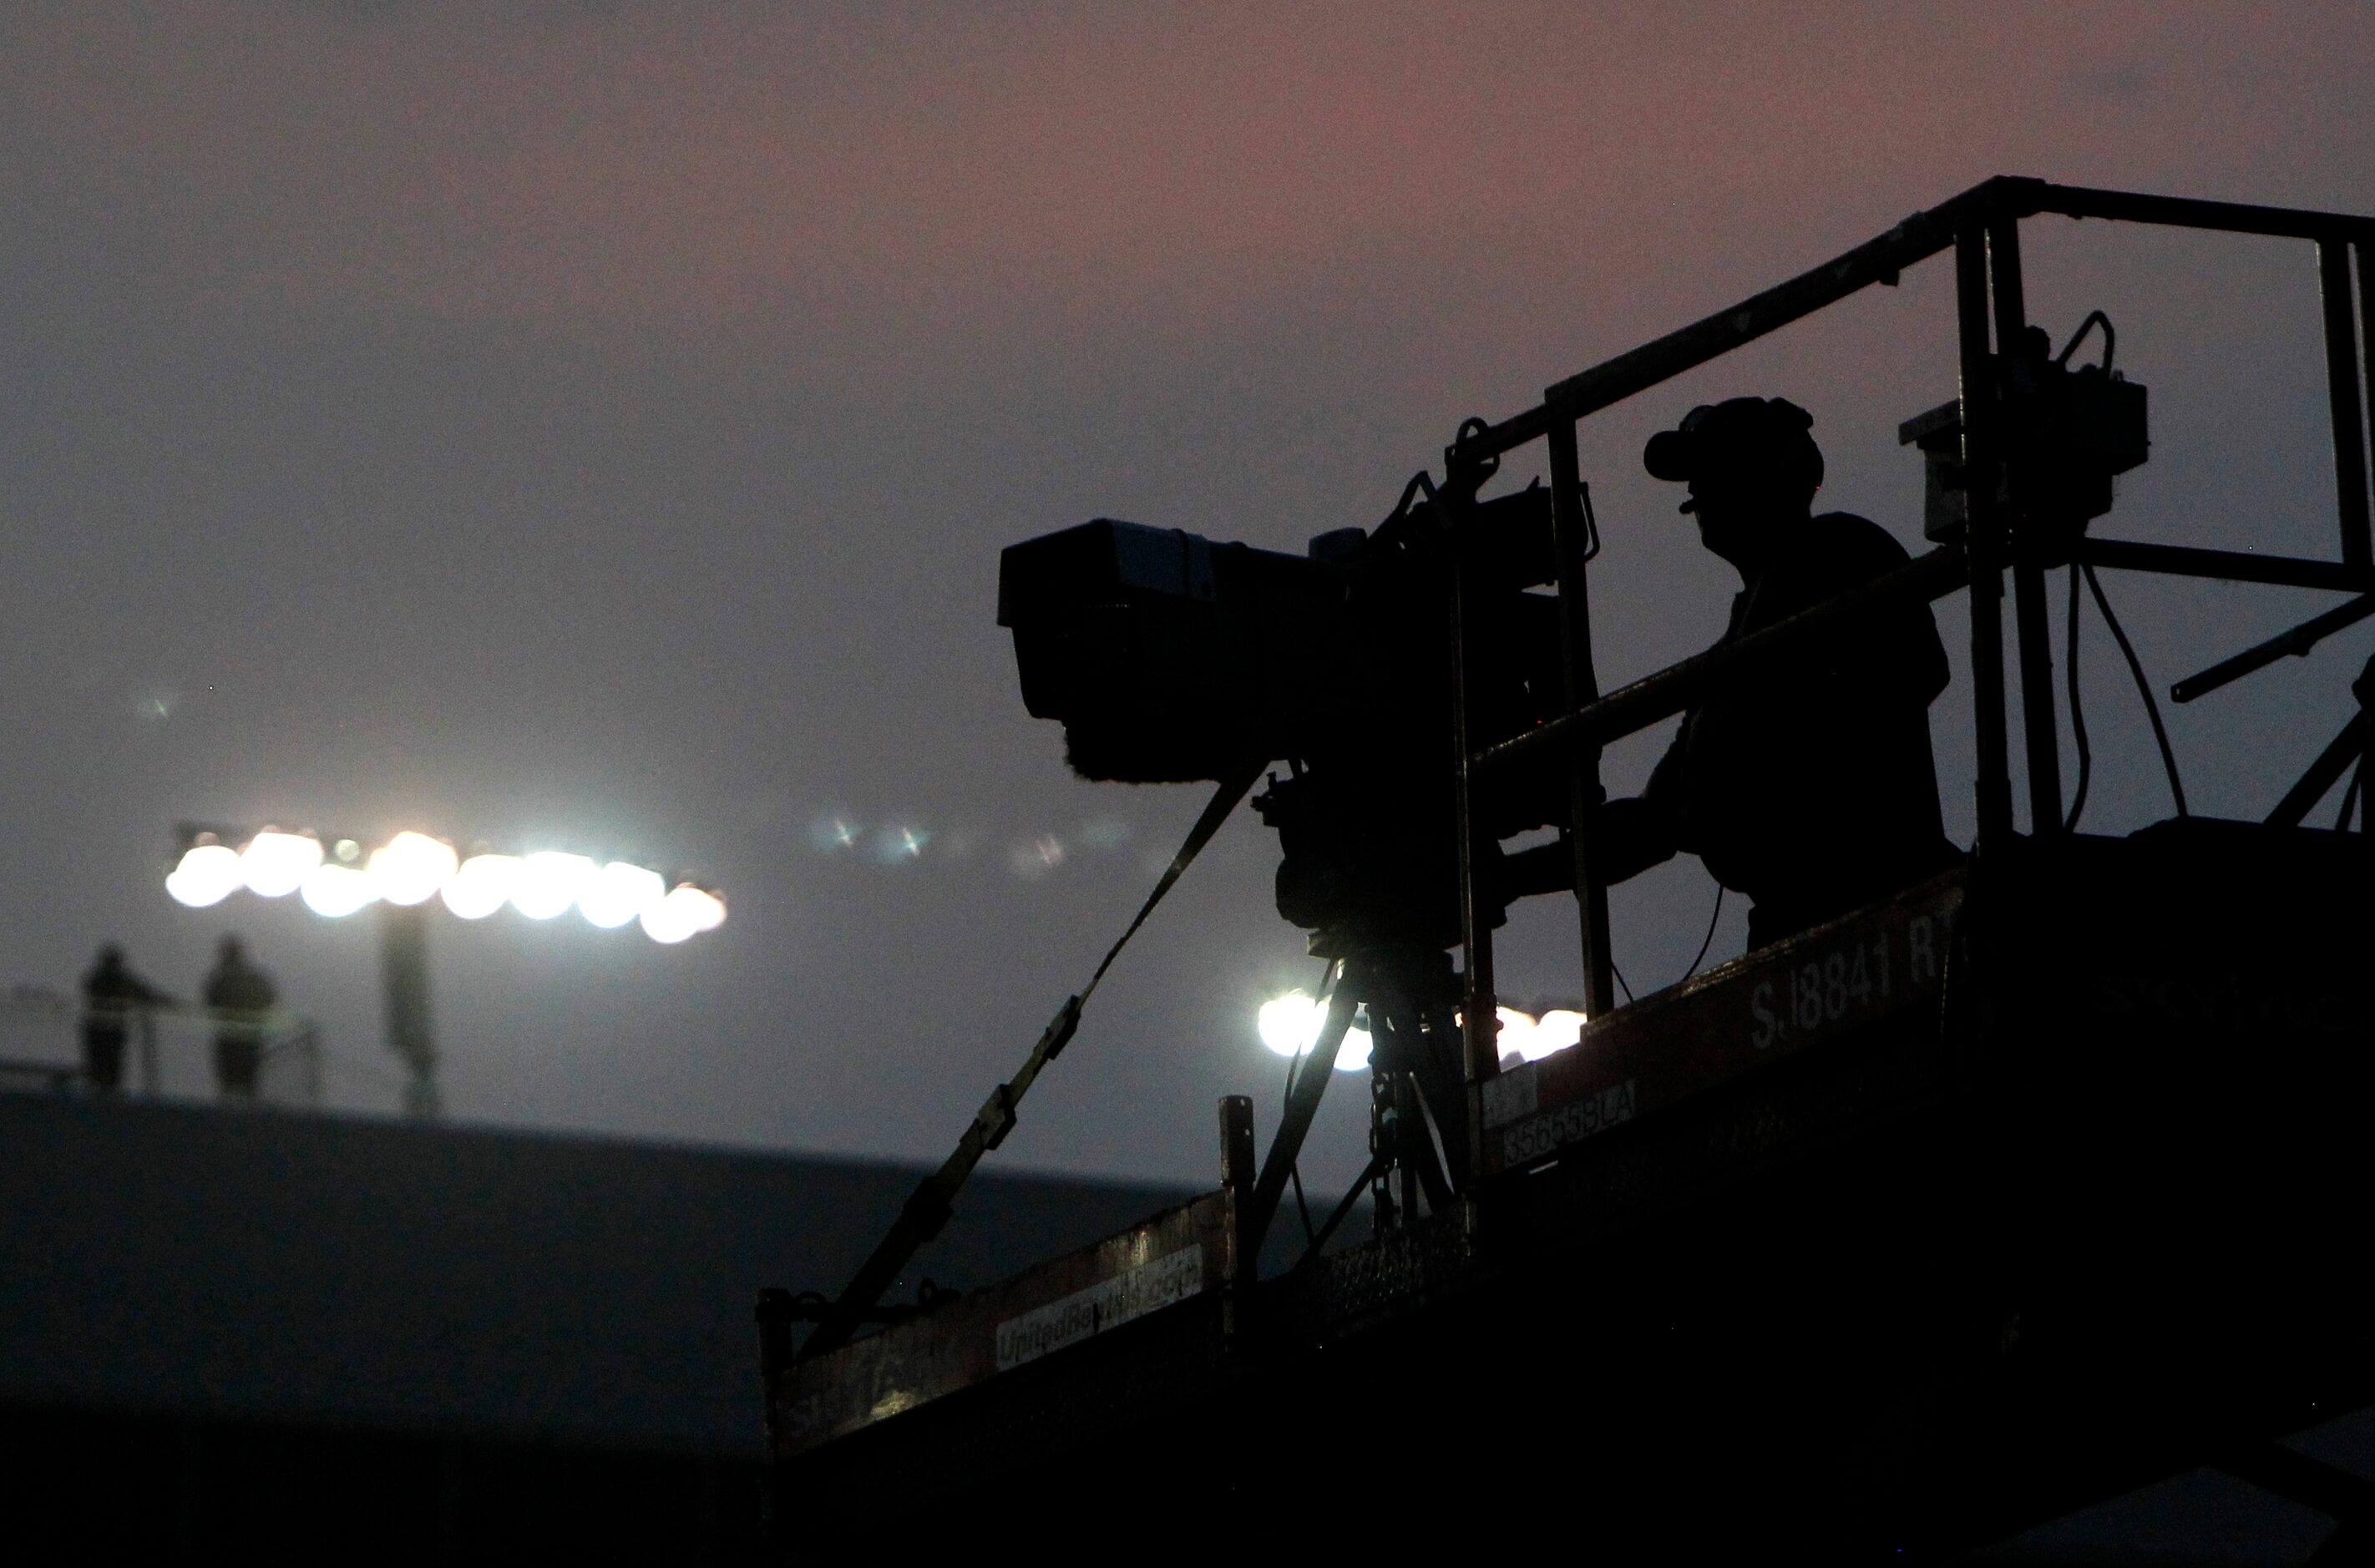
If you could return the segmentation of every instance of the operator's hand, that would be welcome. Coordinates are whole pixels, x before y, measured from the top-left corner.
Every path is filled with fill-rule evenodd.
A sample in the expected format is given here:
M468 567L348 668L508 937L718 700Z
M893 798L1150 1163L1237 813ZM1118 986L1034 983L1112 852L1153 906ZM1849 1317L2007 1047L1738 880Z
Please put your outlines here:
M1629 797L1605 802L1594 815L1593 873L1609 885L1625 880L1672 857L1677 851L1670 812L1654 798ZM1574 890L1573 853L1565 839L1505 856L1502 865L1502 886L1508 898Z

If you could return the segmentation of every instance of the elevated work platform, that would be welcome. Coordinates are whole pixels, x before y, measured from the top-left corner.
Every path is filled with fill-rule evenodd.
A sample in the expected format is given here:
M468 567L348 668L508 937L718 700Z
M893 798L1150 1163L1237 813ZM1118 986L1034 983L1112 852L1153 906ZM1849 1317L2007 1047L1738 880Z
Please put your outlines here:
M1479 1093L1491 1168L1459 1211L1253 1285L1235 1271L1229 1187L1091 1249L777 1376L771 1407L788 1539L820 1543L897 1515L903 1544L939 1520L955 1540L1030 1495L1064 1510L1138 1516L1223 1495L1270 1539L1383 1544L1468 1531L1504 1508L1589 1543L1638 1551L1795 1541L1880 1555L1974 1546L2375 1399L2375 1274L2363 1219L2375 1188L2359 1138L2375 1069L2367 1051L2368 851L2358 836L2196 820L2015 851L1599 1020L1577 1046L1488 1082ZM1439 1490L1464 1472L1472 1508ZM1387 1491L1349 1512L1341 1489Z
M1382 812L1295 818L1274 784L1267 818L1340 846L1310 885L1355 890L1311 918L1280 904L1339 965L1315 1059L1329 1061L1360 1005L1372 1020L1374 1237L1264 1279L1257 1256L1328 1074L1299 1075L1259 1173L1245 1102L1224 1102L1222 1190L970 1301L853 1342L851 1333L1080 1021L1076 995L797 1353L791 1297L762 1307L762 1355L784 1544L829 1555L838 1540L970 1543L1032 1509L1031 1529L1090 1526L1102 1547L1200 1528L1223 1544L1365 1551L1542 1540L1629 1561L1950 1556L2176 1472L2210 1463L2345 1522L2334 1550L2375 1525L2375 1486L2272 1441L2375 1402L2375 1305L2363 1124L2374 1074L2366 835L2301 828L2375 737L2375 664L2350 684L2358 710L2260 824L2192 819L2151 686L2096 575L2132 571L2277 584L2355 597L2175 683L2171 701L2192 701L2375 615L2365 340L2375 319L2375 218L1993 179L1766 291L1550 387L1539 405L1497 424L1472 419L1360 548L1405 550L1430 569L1394 603L1442 634L1441 678L1416 658L1388 694L1397 733L1450 739ZM1925 466L1928 550L1612 692L1598 684L1585 579L1601 543L1583 482L1581 424L1606 408L1938 256L1953 258L1956 397L1903 427ZM1630 1006L1615 1006L1601 748L1677 714L1756 702L1885 644L1885 622L1959 594L1967 623L1976 839L1964 866ZM2026 307L2021 225L2057 216L2307 241L2318 273L2339 549L2328 560L2100 536L2120 476L2150 452L2145 391L2113 368L2108 316L2086 316L2058 355ZM2070 684L2076 786L2065 795L2048 572L2089 588L2148 708L2178 818L2121 840L2077 832L2093 761ZM1575 891L1586 1028L1576 1046L1525 1066L1500 1059L1493 937L1509 898L1553 886ZM1263 764L1241 756L1149 774L1223 783L1156 899ZM1153 643L1188 607L1098 590L1088 607ZM1542 825L1557 830L1558 878L1519 878L1506 844ZM1484 500L1506 455L1541 442L1548 486ZM1432 899L1456 856L1458 971L1437 961L1450 925ZM1845 730L1874 721L1867 690L1825 687ZM1349 765L1314 749L1294 789ZM1765 835L1800 831L1786 813L1734 824ZM1795 842L1846 847L1846 821ZM2101 362L2070 366L2098 325Z

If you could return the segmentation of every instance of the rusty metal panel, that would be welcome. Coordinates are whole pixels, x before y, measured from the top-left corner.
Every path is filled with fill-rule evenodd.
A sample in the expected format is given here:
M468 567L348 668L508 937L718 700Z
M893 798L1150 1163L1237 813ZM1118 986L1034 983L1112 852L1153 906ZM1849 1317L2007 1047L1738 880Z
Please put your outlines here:
M1486 1174L1538 1164L1586 1139L1807 1048L1915 1008L1937 1007L1953 926L1962 904L1963 874L1957 870L1892 900L1749 955L1589 1024L1574 1047L1483 1081L1475 1090Z
M775 1397L775 1455L786 1459L1226 1284L1233 1259L1228 1195L1217 1191L1164 1213L1113 1237L789 1369Z

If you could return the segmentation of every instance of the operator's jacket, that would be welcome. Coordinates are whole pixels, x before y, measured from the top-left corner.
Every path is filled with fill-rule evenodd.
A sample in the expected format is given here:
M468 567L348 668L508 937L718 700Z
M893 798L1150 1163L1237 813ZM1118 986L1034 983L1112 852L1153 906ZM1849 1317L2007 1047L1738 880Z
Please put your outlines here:
M1929 607L1917 603L1862 619L1819 641L1813 652L1726 687L1687 714L1639 798L1608 803L1600 836L1610 880L1620 880L1682 850L1696 854L1719 882L1753 899L1749 944L1756 947L1900 890L1958 862L1961 855L1944 836L1926 710L1948 681L1948 667ZM1735 599L1723 643L1735 642L1907 562L1907 551L1872 521L1836 512L1784 525L1767 565Z

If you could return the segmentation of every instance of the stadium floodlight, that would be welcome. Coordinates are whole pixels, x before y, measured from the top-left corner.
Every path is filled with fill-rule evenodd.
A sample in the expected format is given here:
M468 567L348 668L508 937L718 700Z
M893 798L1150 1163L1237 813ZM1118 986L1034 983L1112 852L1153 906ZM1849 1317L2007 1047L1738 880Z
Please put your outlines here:
M459 857L450 843L418 831L407 831L396 833L386 844L372 852L365 867L380 898L392 904L406 907L422 904L434 896L458 871Z
M1301 1056L1315 1049L1326 1018L1327 1003L1297 988L1264 1003L1257 1014L1257 1032L1266 1047L1280 1056ZM1368 1066L1372 1046L1370 1032L1356 1024L1349 1028L1333 1064L1336 1071L1357 1071Z
M1581 1010L1574 1008L1554 1008L1544 1011L1536 1021L1526 1059L1534 1060L1578 1043L1587 1017Z
M183 826L178 858L166 878L167 893L186 908L209 908L242 889L271 899L297 893L309 910L328 918L344 918L373 904L412 908L439 898L459 919L483 921L507 905L530 920L549 921L573 908L597 929L619 929L639 922L655 941L670 946L721 926L727 914L722 895L707 885L641 865L550 849L521 855L479 851L464 857L443 838L413 830L399 831L366 854L362 840L267 826L255 831Z
M606 930L638 923L654 942L675 946L724 924L727 905L715 889L639 865L554 850L518 855L481 852L462 857L448 840L417 831L399 831L366 855L361 839L271 828L250 831L183 827L179 856L164 881L168 894L185 908L212 908L242 888L269 899L297 893L306 908L324 918L340 919L378 907L388 1044L414 1071L406 1102L416 1114L434 1114L437 1102L427 973L426 906L435 899L463 921L485 921L507 905L528 919L549 922L574 906L589 924Z
M1547 1009L1539 1017L1507 1007L1496 1007L1499 1055L1534 1061L1578 1043L1586 1018L1582 1011L1563 1008ZM1280 1056L1300 1056L1315 1048L1327 1011L1327 1003L1297 988L1262 1004L1257 1015L1257 1032L1265 1047ZM1356 1071L1368 1066L1373 1043L1369 1032L1356 1025L1348 1031L1334 1065L1338 1071ZM655 932L656 939L672 939Z
M656 908L667 895L668 885L658 872L623 862L610 862L588 877L579 890L575 903L584 918L600 929L615 929L634 921L648 909Z
M595 870L595 864L587 855L547 851L528 855L523 859L511 897L512 907L531 920L547 921L562 914L575 903L579 893Z
M329 860L316 867L307 874L300 889L301 899L313 913L327 918L344 918L378 901L379 896L367 871Z
M446 881L439 891L449 911L464 920L480 920L494 914L512 898L522 863L518 856L480 852L462 860L454 877Z
M285 832L268 825L254 836L238 856L245 889L262 897L276 898L298 891L307 878L324 861L321 842L312 834Z
M1534 1061L1578 1043L1585 1020L1583 1012L1571 1008L1550 1008L1538 1017L1508 1007L1496 1007L1495 1014L1498 1024L1497 1047L1499 1055L1505 1059L1514 1055L1528 1062Z
M242 886L243 878L240 854L207 832L189 844L166 879L166 890L177 902L189 908L204 908L220 902Z
M680 882L654 905L643 911L640 919L646 935L659 943L673 945L722 925L726 914L724 901L715 892L691 882Z

